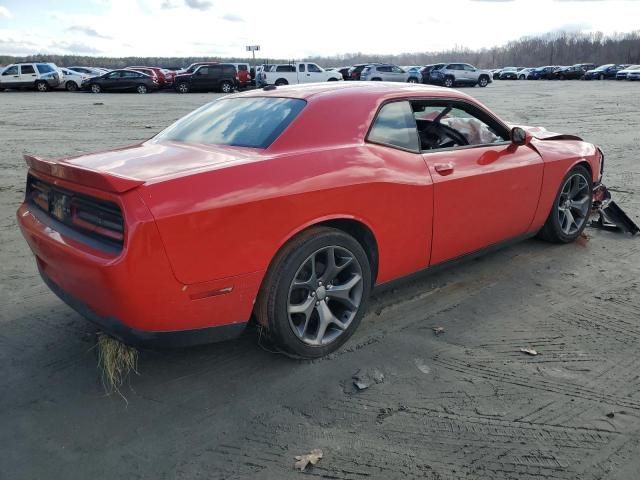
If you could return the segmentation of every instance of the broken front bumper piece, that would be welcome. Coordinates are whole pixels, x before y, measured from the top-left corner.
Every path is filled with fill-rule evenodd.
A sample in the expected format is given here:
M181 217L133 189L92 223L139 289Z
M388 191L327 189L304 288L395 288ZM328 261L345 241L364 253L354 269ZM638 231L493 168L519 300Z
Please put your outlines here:
M633 235L638 233L640 229L612 199L609 190L602 184L598 184L593 191L592 218L590 226L603 229L627 232Z

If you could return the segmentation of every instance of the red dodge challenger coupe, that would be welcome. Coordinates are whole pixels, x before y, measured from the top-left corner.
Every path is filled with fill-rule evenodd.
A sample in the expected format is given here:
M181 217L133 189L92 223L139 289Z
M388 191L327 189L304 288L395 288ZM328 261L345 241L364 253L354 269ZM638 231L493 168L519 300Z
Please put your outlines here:
M25 200L16 215L45 282L58 296L105 331L129 344L185 346L239 335L253 315L281 348L300 357L319 357L336 349L352 335L363 316L371 288L508 241L537 235L554 242L572 242L585 227L591 209L593 188L601 179L603 155L597 147L572 136L555 134L540 128L512 127L468 95L450 89L379 82L332 83L269 88L223 97L196 110L147 141L129 147L53 161L25 156L29 167Z

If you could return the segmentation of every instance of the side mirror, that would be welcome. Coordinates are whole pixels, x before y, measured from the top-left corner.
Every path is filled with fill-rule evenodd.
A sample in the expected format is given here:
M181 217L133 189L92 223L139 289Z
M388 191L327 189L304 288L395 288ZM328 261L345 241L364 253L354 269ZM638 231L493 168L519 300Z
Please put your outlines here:
M511 131L511 140L513 144L518 145L525 145L528 141L528 137L526 132L523 128L519 127L514 127Z

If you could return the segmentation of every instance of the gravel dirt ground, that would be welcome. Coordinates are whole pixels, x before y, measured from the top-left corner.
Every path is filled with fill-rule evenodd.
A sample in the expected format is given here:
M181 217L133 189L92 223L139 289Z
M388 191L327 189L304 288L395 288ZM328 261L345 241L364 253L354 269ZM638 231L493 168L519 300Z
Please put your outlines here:
M572 245L558 246L531 240L376 295L357 333L338 353L314 362L293 361L260 348L255 329L236 341L179 351L141 353L138 372L123 390L128 402L116 395L105 396L96 369L93 327L50 293L37 275L34 260L17 228L14 213L24 193L25 168L23 152L55 157L140 141L215 96L156 93L150 95L66 93L0 92L0 403L0 478L7 479L241 479L288 479L308 475L330 479L399 478L456 479L638 479L640 474L640 239L588 228L588 238ZM640 129L640 84L621 82L497 82L484 89L466 89L509 121L579 135L602 146L606 154L605 182L628 214L638 222L640 207ZM294 456L320 447L325 456L304 474L293 470ZM384 375L363 392L354 390L352 377L359 369L362 376ZM538 350L536 357L519 352L524 346ZM445 332L435 336L433 326L443 326Z

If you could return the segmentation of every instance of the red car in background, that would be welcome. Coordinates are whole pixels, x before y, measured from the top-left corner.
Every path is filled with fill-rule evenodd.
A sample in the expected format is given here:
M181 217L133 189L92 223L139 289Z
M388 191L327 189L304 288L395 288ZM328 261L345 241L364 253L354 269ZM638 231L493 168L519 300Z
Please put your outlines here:
M17 212L18 222L35 258L43 279L58 296L107 332L128 343L185 346L239 335L252 316L265 327L272 341L298 357L320 357L336 349L351 336L363 316L372 287L511 241L537 235L560 244L575 240L587 225L594 189L601 177L604 156L597 147L572 136L554 134L541 128L512 127L468 95L448 88L369 82L337 82L302 86L273 87L227 96L201 107L147 141L125 148L51 161L26 155L29 168L25 200Z
M160 88L172 87L174 82L175 77L175 73L158 67L136 66L127 67L127 68L145 73L153 77L157 78Z

